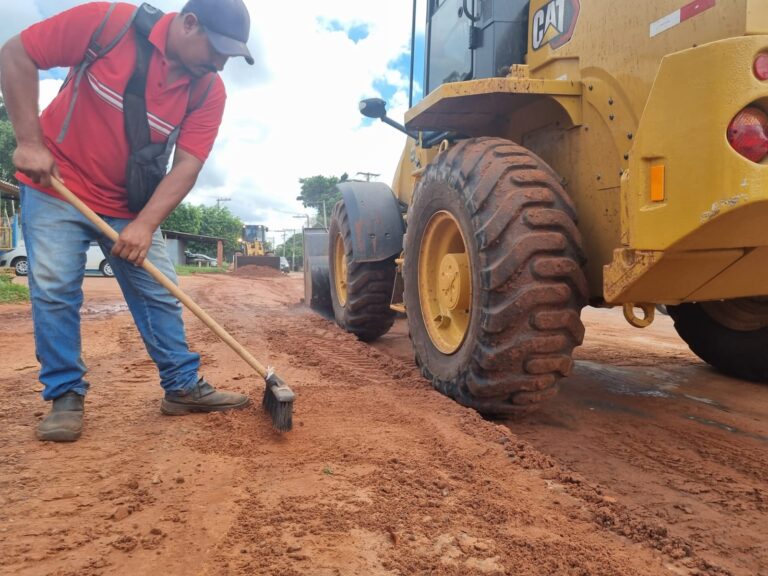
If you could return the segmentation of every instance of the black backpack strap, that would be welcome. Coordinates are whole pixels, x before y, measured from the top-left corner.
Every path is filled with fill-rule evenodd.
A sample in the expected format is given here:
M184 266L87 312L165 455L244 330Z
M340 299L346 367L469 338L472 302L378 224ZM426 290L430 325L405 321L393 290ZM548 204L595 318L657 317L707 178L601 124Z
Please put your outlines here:
M120 41L130 28L140 9L136 9L128 20L118 33L110 42L103 46L99 43L100 37L116 5L114 1L109 7L103 19L91 37L83 61L71 69L61 88L60 93L71 81L73 92L69 107L57 139L57 144L62 142L68 130L74 108L79 92L79 85L86 71L94 61L108 53Z
M194 84L190 89L190 90L188 103L185 116L201 107L211 90L216 80L217 76L214 72L209 74L199 79L194 80ZM208 83L199 98L193 101L193 96L199 82L205 81L210 76Z
M145 3L138 8L133 22L136 33L136 44L137 50L134 71L128 83L123 96L123 113L126 136L131 150L136 151L149 144L151 140L145 98L148 69L153 51L153 47L148 38L152 28L163 15L161 11Z
M137 9L133 23L138 34L142 39L147 40L155 24L164 16L163 12L147 3L143 3Z

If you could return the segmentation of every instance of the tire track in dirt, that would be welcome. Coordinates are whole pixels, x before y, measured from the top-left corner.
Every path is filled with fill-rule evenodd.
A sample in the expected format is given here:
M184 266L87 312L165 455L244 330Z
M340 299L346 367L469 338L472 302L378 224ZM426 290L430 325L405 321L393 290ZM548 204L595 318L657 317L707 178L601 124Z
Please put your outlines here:
M677 450L668 446L675 427L665 420L633 427L609 412L589 412L589 438L574 436L567 420L564 430L578 445L558 458L509 430L518 424L489 422L433 391L409 359L362 343L299 305L301 278L251 279L228 277L185 279L185 289L260 360L274 365L297 393L294 431L283 436L274 432L259 405L237 413L165 418L159 414L157 376L127 313L90 319L84 325L84 340L96 339L87 359L93 388L86 402L86 434L75 445L55 446L35 442L33 413L44 408L36 395L29 320L14 335L0 331L0 341L25 338L18 355L0 375L3 395L15 402L0 402L4 423L0 439L0 575L108 576L159 573L219 576L350 575L595 575L728 574L740 553L755 562L761 552L735 546L728 556L726 530L749 530L748 521L761 519L757 497L739 513L740 489L764 481L759 454L749 455L754 439L729 455L728 433L718 429L712 442L702 430ZM203 371L218 387L249 392L257 403L264 383L205 327L186 313L189 342L203 357ZM718 514L703 519L672 507L672 502L686 506L697 498L671 500L660 485L658 494L632 488L632 482L667 482L682 490L687 462L695 464L690 490L717 488L703 495L733 502L713 505ZM590 454L606 467L625 466L610 483L577 469L582 457ZM722 544L718 549L709 523L721 520ZM717 472L708 480L705 458L718 462ZM520 429L546 430L547 426L532 419ZM616 460L617 445L632 465ZM668 458L680 457L674 466L663 466ZM711 419L707 410L691 414Z
M240 548L241 555L221 554L216 564L227 569L215 574L305 574L309 567L327 564L327 570L312 573L335 574L334 553L366 550L383 561L373 569L370 559L360 559L360 568L371 574L473 574L504 573L505 566L516 565L519 574L589 573L594 574L657 573L646 564L634 566L605 556L588 533L598 527L598 540L614 533L663 553L667 563L702 574L728 573L696 557L692 543L670 535L665 527L647 523L584 480L516 438L503 426L497 426L435 393L415 368L361 343L326 320L304 310L289 309L281 316L271 315L263 331L271 352L292 368L298 394L296 413L298 434L308 426L321 428L309 447L302 445L300 465L281 452L261 452L269 461L277 457L291 472L269 484L253 486L247 505L228 534L226 548ZM239 455L259 453L258 435L240 428L242 423L223 415L215 426L233 427L224 436L236 442L215 448ZM509 486L510 479L521 474L530 483L532 476L560 496L525 502L532 487ZM565 533L541 535L562 526L562 513L579 536L565 540ZM307 494L299 487L320 475L328 489ZM383 451L376 441L397 448ZM482 462L492 453L493 466ZM405 457L399 446L409 446ZM360 427L368 430L361 440ZM293 437L286 449L295 448Z
M609 490L612 497L648 525L666 526L668 533L689 543L699 558L737 575L768 574L768 556L758 543L768 539L766 479L765 391L760 386L726 378L705 367L675 336L668 319L662 317L643 337L622 338L617 331L626 330L619 312L612 319L607 311L595 311L593 317L605 317L590 327L599 330L590 341L589 328L574 377L563 384L561 395L531 418L509 425L521 436L595 484ZM624 362L611 359L616 348L605 344L622 340Z

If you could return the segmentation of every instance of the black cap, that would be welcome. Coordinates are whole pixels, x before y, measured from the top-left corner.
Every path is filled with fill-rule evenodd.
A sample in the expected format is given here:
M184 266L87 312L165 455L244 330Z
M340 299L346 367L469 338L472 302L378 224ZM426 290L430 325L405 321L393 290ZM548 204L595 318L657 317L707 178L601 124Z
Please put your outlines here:
M209 39L214 49L221 54L227 56L242 56L250 65L254 64L254 60L246 44L249 36L250 24L250 17L243 0L189 0L183 8L181 13L194 13L205 28Z

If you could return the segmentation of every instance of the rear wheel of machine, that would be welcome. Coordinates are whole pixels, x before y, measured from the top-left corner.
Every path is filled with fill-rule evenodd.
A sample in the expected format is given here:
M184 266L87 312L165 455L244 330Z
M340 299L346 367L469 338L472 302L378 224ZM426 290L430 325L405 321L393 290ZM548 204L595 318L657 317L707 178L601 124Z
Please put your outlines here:
M463 141L436 158L424 173L408 215L404 268L405 298L410 333L421 370L439 391L485 414L512 414L528 411L556 393L558 379L571 373L573 348L582 342L584 329L579 315L587 296L580 236L575 224L575 210L553 171L530 151L505 139L483 138Z
M379 262L353 262L351 230L344 201L340 201L336 204L332 213L329 230L329 252L331 300L336 321L345 330L354 334L362 341L372 341L384 334L392 327L396 313L390 308L390 304L396 269L392 258Z
M305 255L304 266L304 284L305 302L313 309L322 312L328 312L331 308L330 291L328 270L327 266L318 266L310 259Z
M718 370L728 375L743 379L768 383L768 300L761 298L743 298L713 302L687 303L676 306L667 306L677 332L695 354Z

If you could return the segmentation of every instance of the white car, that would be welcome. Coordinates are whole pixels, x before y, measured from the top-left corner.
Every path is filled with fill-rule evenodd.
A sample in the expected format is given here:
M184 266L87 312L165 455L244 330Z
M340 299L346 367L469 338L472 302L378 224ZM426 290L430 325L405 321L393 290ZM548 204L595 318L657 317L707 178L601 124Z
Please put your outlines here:
M16 248L8 252L0 253L0 267L8 267L13 268L17 276L26 276L28 272L27 255L25 245L21 245ZM110 265L97 243L92 242L87 252L86 272L97 272L106 277L113 277L114 274Z

